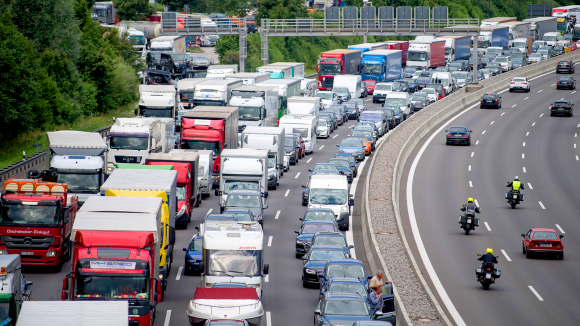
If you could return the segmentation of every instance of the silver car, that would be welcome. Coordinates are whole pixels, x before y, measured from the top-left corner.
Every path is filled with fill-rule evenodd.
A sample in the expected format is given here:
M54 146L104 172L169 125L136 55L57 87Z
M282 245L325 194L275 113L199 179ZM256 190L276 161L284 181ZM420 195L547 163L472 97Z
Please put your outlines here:
M333 92L337 94L338 100L339 98L341 102L345 102L350 100L351 96L349 91L348 88L344 87L336 87L332 89Z

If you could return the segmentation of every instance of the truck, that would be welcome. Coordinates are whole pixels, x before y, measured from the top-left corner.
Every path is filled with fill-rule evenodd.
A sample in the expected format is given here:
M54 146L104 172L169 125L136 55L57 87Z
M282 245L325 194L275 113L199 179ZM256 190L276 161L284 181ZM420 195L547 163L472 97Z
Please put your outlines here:
M74 197L78 199L79 206L83 204L89 196L98 195L100 187L105 180L107 156L107 144L98 132L87 132L68 130L47 132L47 143L46 156L47 168L57 173L57 177L56 182L67 184L67 190L69 193L67 205L71 204L70 200Z
M317 85L318 84L316 79L306 79L306 78L301 80L301 95L308 97L310 97L314 96L318 88Z
M227 106L230 100L232 90L243 85L243 80L210 79L209 79L195 85L193 102L195 106Z
M480 32L477 39L478 43L478 48L486 49L489 47L500 47L507 50L509 43L509 26L501 25L497 26L487 26L480 28Z
M274 86L251 86L245 85L232 90L229 106L239 108L239 117L238 132L240 132L247 126L261 126L270 127L277 126L279 103L278 88Z
M535 40L542 40L545 33L553 32L557 32L557 17L537 17L535 18L530 18L522 20L531 24L531 36L533 36Z
M293 96L301 96L301 80L295 79L270 79L259 83L255 85L258 86L278 87L278 105L279 103L278 112L278 119L287 114L287 99Z
M187 229L187 224L191 222L191 215L194 207L198 207L201 203L201 195L199 191L199 182L198 178L199 168L199 155L196 153L151 153L146 161L146 164L156 166L171 165L177 172L177 208L178 212L176 216L176 226L180 226Z
M204 287L212 287L216 284L233 282L246 284L251 288L255 288L260 298L263 291L263 282L269 270L269 265L264 263L263 240L263 230L258 222L241 222L207 221L205 227L202 244L203 256L201 283Z
M150 45L150 51L168 52L172 52L185 53L187 48L186 41L186 36L161 36L151 40Z
M30 287L33 283L25 278L21 272L21 259L19 254L0 255L0 279L2 282L2 286L0 289L0 300L1 308L0 325L15 325L18 319L24 302L29 300L31 292Z
M95 2L93 8L93 12L96 16L98 21L101 25L114 25L118 23L118 21L115 8L112 1L107 1L103 2Z
M144 36L147 41L145 46L149 47L150 43L150 40L154 39L161 36L161 29L162 25L158 22L148 21L122 21L117 25L121 28L134 29L138 31L143 32Z
M126 205L124 201L119 201L115 205L109 204L113 212L89 211L79 213L73 227L72 236L74 243L74 251L71 265L72 270L63 280L61 299L65 301L128 301L129 325L151 326L157 305L162 299L162 285L159 279L160 249L160 226L156 214L142 213L140 207Z
M199 155L199 164L197 176L198 176L199 191L202 198L208 197L212 188L213 180L211 171L214 163L213 152L212 150L204 150L182 149L174 149L169 152L172 153L195 153Z
M318 97L305 97L295 96L288 99L288 115L295 116L313 116L318 117L322 106L321 99Z
M364 53L361 63L361 76L363 81L372 80L377 82L389 82L400 78L402 73L402 50L372 50Z
M275 190L283 173L285 152L284 146L285 138L285 133L284 128L278 127L265 127L247 126L242 133L242 148L246 148L263 149L268 150L268 184L269 188Z
M305 67L304 63L300 62L275 62L277 63L272 63L268 66L273 67L280 66L291 67L291 74L285 78L289 78L302 79L305 77Z
M173 147L174 141L173 137L175 129L175 120L171 118L156 118L137 117L133 118L117 118L110 129L110 133L107 140L108 149L107 168L107 174L112 173L117 163L139 164L144 166L146 157L153 152L169 152Z
M441 39L445 40L445 55L447 63L450 63L456 60L468 60L470 56L471 50L470 51L471 43L471 38L468 36L441 36L436 39Z
M318 77L318 90L332 90L333 86L334 76L348 74L360 74L360 67L362 56L360 50L337 49L321 53L317 67Z
M132 45L141 58L143 51L147 51L148 45L148 40L145 36L145 32L133 28L129 28L122 26L117 26L119 35L121 37L126 36L126 37Z
M376 50L386 50L387 48L387 42L379 42L375 43L366 43L354 45L349 45L348 48L350 50L357 50L361 51L361 56L366 52Z
M173 85L139 85L139 105L137 109L135 109L135 115L140 116L158 118L175 118L177 114L177 110L176 87Z
M300 134L303 141L305 145L305 152L309 154L313 153L316 145L317 134L318 118L317 116L296 116L288 115L281 118L279 122L279 127L284 128L286 133L295 133Z
M498 26L508 26L509 30L509 42L508 46L511 47L514 39L522 38L526 38L531 36L531 24L528 22L520 22L517 21L513 22L507 22L499 24Z
M269 80L270 78L270 74L268 73L236 73L234 74L227 75L226 74L225 79L239 79L243 81L243 85L254 85L263 81Z
M222 79L229 75L238 73L238 66L236 65L211 65L209 68L208 66L206 78L215 78Z
M193 100L195 87L196 84L209 80L206 78L186 78L177 81L177 90L178 106L179 110L183 110L188 108L190 109L193 104Z
M270 79L286 79L291 78L292 74L292 68L291 66L271 65L266 65L268 66L263 66L256 68L256 72L261 73L269 73L270 75Z
M213 181L212 188L217 188L219 184L220 160L219 155L224 148L234 149L238 147L237 135L238 129L239 112L237 107L197 107L186 113L182 117L182 127L180 136L181 142L181 149L213 150L214 162L212 168L212 177Z
M446 61L445 56L445 40L435 39L433 40L424 40L410 41L406 64L408 66L415 66L423 70L429 70L429 68L433 68L441 66L445 66Z
M129 318L129 306L128 301L87 301L28 301L23 303L17 326L44 326L51 325L70 326L89 325L95 323L102 325L113 326L126 326Z
M390 41L385 43L387 43L387 49L390 50L401 50L402 52L402 64L406 66L407 51L408 53L409 45L410 45L409 41Z
M230 190L253 190L261 192L265 199L268 195L268 150L264 150L249 148L239 148L237 149L226 149L222 152L221 159L220 182L219 190L216 188L216 196L220 196L220 214L224 209L228 194Z
M485 19L481 21L480 28L482 27L489 26L496 26L503 23L510 22L517 22L517 18L515 17L495 17L493 18Z
M75 196L68 200L68 184L28 179L9 179L4 182L4 191L0 195L1 210L0 231L2 242L0 242L0 254L20 254L22 265L48 266L48 268L60 271L64 262L70 260L72 249L71 238L71 232L78 208L78 202Z

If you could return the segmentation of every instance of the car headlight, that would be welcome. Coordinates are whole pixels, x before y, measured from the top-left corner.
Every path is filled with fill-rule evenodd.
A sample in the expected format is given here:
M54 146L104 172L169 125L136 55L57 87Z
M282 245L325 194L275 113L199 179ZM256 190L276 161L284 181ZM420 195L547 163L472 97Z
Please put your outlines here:
M310 269L307 268L305 271L306 273L311 274L316 274L316 270Z
M298 238L297 243L304 244L305 244L309 241L304 239L299 239Z
M182 205L182 206L177 215L183 215L185 212L186 208L186 204Z

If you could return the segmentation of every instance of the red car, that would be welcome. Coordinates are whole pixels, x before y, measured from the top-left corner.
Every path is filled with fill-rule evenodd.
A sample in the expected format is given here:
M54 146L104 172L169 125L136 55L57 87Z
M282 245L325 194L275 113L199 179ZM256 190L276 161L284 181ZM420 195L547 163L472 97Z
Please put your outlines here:
M526 234L522 234L523 239L522 242L522 250L526 257L530 259L533 254L540 253L554 254L558 259L562 260L564 256L564 247L561 241L562 235L558 235L554 229L542 228L534 228L529 230Z
M305 157L306 153L305 148L305 142L302 138L300 134L296 133L290 133L286 135L293 135L298 140L299 144L300 144L299 149L298 157L301 158Z
M376 81L370 80L365 80L364 83L367 89L367 93L368 95L372 95L374 94L374 90L376 85Z

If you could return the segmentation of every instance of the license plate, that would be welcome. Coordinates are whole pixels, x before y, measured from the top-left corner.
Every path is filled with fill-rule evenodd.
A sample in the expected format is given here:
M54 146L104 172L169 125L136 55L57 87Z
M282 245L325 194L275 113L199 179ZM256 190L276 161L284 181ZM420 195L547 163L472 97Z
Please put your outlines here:
M471 223L471 219L467 219L467 223L470 224Z
M517 195L513 195L513 199L517 199L518 196Z
M23 256L29 256L34 255L34 252L20 252L20 255Z
M539 245L541 246L539 247L552 247L552 244L550 243L543 243Z
M490 279L491 278L491 274L490 273L486 273L486 279Z

